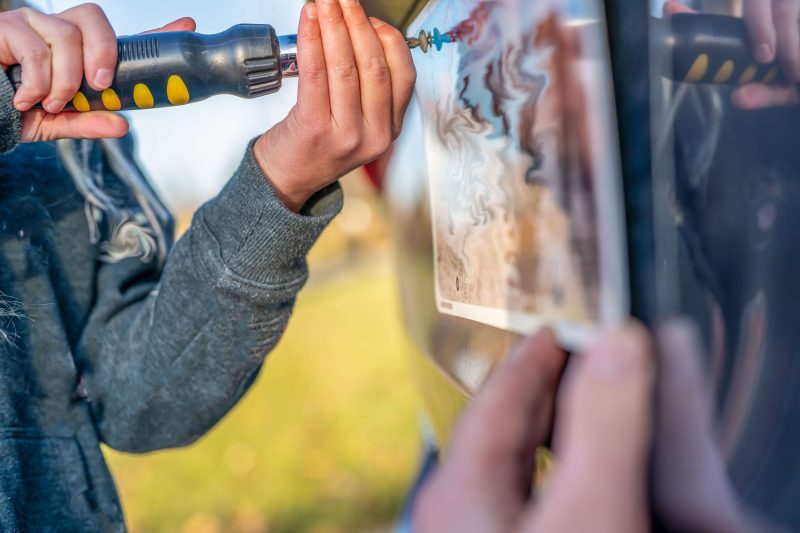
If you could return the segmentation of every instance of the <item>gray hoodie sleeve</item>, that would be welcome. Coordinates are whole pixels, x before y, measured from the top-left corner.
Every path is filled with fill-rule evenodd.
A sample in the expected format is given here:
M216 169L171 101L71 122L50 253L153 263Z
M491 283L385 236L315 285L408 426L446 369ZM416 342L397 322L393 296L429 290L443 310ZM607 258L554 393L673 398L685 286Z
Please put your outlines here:
M13 102L15 94L12 84L6 75L0 75L0 154L4 154L14 149L20 141L21 129L21 114L15 107Z
M97 300L76 353L96 426L102 440L115 449L136 452L186 445L201 436L229 411L253 382L268 352L276 345L286 327L297 293L307 280L306 254L342 205L342 192L337 183L315 196L299 215L288 210L276 196L255 161L250 146L238 171L217 198L204 205L196 214L190 229L174 246L163 270L135 259L101 266L97 280Z

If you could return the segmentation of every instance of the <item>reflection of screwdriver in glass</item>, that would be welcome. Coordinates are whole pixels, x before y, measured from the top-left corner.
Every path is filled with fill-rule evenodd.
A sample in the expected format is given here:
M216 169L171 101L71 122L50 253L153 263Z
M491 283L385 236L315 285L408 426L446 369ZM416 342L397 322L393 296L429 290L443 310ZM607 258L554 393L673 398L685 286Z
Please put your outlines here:
M448 43L452 43L456 41L456 35L452 32L441 33L438 28L434 28L433 32L420 31L419 36L407 38L406 41L410 49L420 48L423 53L425 53L434 48L440 52L444 44Z

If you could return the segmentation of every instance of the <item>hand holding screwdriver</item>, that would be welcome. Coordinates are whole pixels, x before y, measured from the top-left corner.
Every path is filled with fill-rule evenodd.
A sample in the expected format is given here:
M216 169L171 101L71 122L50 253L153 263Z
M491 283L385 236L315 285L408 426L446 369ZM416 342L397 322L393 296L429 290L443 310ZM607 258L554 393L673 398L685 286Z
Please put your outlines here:
M255 144L255 157L277 195L290 209L298 211L312 195L345 174L385 153L399 134L414 85L416 74L406 40L398 30L380 20L368 18L358 0L320 0L305 6L299 28L297 62L303 74L299 83L298 102L285 119L261 137ZM23 113L22 142L47 141L62 138L80 138L91 139L123 136L129 129L124 117L105 111L79 113L64 110L66 105L78 92L85 76L87 85L99 94L112 86L118 57L116 36L102 9L93 4L86 4L56 15L47 15L28 8L0 14L0 60L6 67L19 63L22 82L14 99L15 106ZM156 31L194 31L196 26L192 19L182 19Z
M26 8L0 13L0 62L5 67L16 64L22 65L22 83L14 99L14 105L22 114L21 142L49 141L64 138L82 138L89 139L122 137L128 130L127 121L119 115L100 111L83 114L62 111L78 90L85 76L92 88L101 91L111 86L117 61L116 35L102 9L93 4L84 4L55 15L50 15ZM193 31L196 25L192 19L183 18L155 31ZM40 102L44 110L32 109Z
M377 19L368 18L358 0L319 0L304 6L298 32L298 64L300 72L298 100L288 117L262 136L255 145L255 157L279 196L290 209L298 210L316 192L350 171L375 159L387 151L400 132L416 77L410 51L403 35L393 27Z

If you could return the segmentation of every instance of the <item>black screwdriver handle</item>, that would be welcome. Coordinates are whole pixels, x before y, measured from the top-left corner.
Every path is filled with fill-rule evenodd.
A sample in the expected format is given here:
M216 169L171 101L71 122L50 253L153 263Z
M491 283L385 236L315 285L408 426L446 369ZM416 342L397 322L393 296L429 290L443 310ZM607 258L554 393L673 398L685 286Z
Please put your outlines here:
M693 83L739 85L750 83L785 83L785 78L777 64L760 64L753 56L745 22L741 18L720 15L700 14L678 14L660 19L653 19L658 35L657 46L664 75L672 80Z
M114 111L175 106L200 101L219 94L231 94L246 98L252 98L276 92L281 88L283 73L279 39L270 25L240 24L216 35L205 35L192 32L176 32L120 37L118 41L118 61L113 86L102 92L94 91L84 79L81 88L67 108L83 112L94 110L107 110ZM21 66L11 66L7 73L16 91L22 83Z

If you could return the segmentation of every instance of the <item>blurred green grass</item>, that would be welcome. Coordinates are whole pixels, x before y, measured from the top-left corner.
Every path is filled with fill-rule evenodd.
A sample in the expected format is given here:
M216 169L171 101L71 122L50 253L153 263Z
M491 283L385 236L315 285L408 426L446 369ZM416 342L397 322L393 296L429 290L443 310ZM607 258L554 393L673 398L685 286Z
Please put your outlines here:
M382 530L396 518L416 470L419 451L417 424L420 401L405 352L394 272L384 245L370 245L368 257L319 271L312 267L312 282L300 295L290 326L281 344L268 358L261 376L240 405L211 433L189 449L155 453L148 456L129 456L109 451L108 458L119 487L131 532L303 532L326 533ZM318 248L340 248L330 244L342 239L341 231L333 227Z

